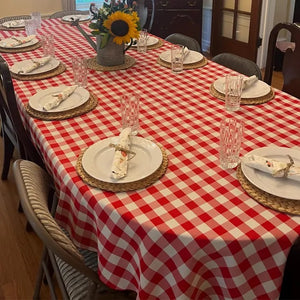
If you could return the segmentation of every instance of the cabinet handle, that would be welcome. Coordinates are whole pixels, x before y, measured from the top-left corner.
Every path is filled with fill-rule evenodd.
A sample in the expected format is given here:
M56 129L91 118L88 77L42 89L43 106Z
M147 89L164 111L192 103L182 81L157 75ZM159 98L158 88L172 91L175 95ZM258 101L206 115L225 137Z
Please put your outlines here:
M189 0L187 1L188 5L188 6L193 7L197 6L196 5L197 0Z
M168 4L168 0L161 0L160 3L160 4L162 7L166 7Z

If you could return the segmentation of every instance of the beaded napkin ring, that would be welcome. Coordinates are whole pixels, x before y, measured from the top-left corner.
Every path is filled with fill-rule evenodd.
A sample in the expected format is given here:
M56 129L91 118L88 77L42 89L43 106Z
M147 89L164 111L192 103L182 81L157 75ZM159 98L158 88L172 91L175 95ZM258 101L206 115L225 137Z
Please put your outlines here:
M294 161L292 157L290 155L286 155L289 157L290 162L288 163L287 163L286 167L279 170L274 173L273 176L276 177L276 175L281 174L279 173L283 172L283 176L281 177L285 178L289 177L288 176L289 171L292 166L294 165Z

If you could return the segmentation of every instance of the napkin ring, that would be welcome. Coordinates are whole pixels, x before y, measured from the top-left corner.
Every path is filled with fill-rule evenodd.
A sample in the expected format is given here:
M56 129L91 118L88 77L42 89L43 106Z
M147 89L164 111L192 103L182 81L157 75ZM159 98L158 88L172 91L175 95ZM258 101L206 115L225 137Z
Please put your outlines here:
M289 171L292 166L294 165L294 161L292 157L290 155L286 155L288 156L290 161L285 168L279 170L275 172L273 176L275 176L280 173L283 172L283 176L281 177L285 178L289 177L288 176Z
M128 160L131 160L136 154L136 153L123 147L118 144L114 144L110 143L109 146L110 147L116 148L115 149L115 151L122 151L126 153L128 155ZM129 155L130 155L132 156L129 157Z

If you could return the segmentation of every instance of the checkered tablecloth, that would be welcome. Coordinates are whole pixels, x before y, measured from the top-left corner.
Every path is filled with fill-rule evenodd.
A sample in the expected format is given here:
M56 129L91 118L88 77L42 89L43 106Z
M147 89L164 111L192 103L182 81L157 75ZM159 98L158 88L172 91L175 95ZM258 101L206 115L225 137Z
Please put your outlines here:
M55 35L56 56L68 67L64 73L53 78L37 81L13 81L25 120L37 145L40 149L60 191L60 197L56 218L70 232L76 245L98 251L100 279L114 288L136 290L140 299L278 299L284 268L289 249L300 232L300 217L277 212L261 205L245 193L236 177L235 170L227 171L220 168L218 159L219 125L224 113L224 102L210 95L209 90L210 84L230 70L210 61L204 67L175 74L157 63L158 55L170 47L167 42L160 48L141 54L131 49L126 53L136 59L136 64L128 70L111 72L89 71L87 88L98 97L99 105L91 112L78 117L62 121L43 121L31 118L24 111L24 104L39 90L62 84L72 84L71 56L76 55L92 58L96 53L75 28L56 20L45 21L41 32L51 32ZM77 174L75 168L77 159L81 152L99 140L118 135L120 130L119 95L136 91L141 94L140 117L140 136L154 141L166 149L169 161L167 172L162 178L149 187L138 191L117 193L103 191L86 185ZM254 149L267 146L300 147L300 100L275 89L275 99L267 103L254 106L244 106L235 114L246 121L242 155ZM42 49L16 54L3 54L9 65L20 60L42 56ZM2 31L0 37L23 33Z

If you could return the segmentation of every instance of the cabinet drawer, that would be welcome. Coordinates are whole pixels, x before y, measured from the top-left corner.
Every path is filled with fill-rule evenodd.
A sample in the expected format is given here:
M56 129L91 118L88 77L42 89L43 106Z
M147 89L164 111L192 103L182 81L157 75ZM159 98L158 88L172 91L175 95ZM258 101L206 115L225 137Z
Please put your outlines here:
M156 9L186 9L201 8L202 6L202 1L204 0L155 0L155 3ZM148 4L148 2L151 0L146 0L145 3ZM152 7L150 6L148 5L148 7Z

